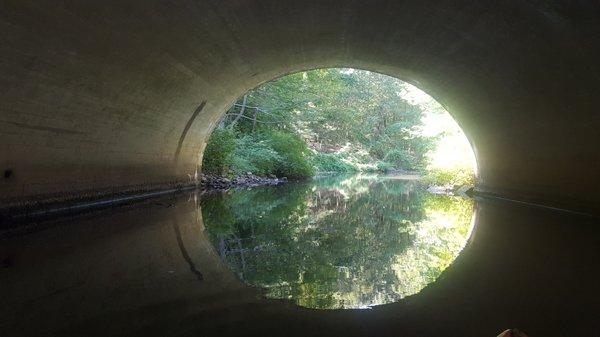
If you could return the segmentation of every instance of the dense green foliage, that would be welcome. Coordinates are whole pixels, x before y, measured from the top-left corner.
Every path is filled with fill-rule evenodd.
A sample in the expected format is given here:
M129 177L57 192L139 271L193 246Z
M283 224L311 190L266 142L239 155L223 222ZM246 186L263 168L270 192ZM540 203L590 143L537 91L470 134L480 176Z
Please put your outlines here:
M474 185L475 181L475 177L472 168L468 167L455 167L451 169L443 169L433 168L429 169L423 178L423 182L430 185L444 186L455 187L459 187L465 185Z
M310 182L292 183L276 187L267 187L248 190L237 190L204 196L201 201L204 222L212 241L221 257L240 278L249 284L266 288L269 297L295 300L299 305L315 308L354 308L391 302L420 291L425 285L435 280L454 259L465 244L469 231L473 205L471 200L426 193L413 181L354 175L350 177L331 177Z
M394 78L361 70L337 69L318 69L285 76L254 89L236 103L220 122L217 131L210 139L204 159L204 172L221 173L228 170L235 173L249 171L259 174L273 174L291 177L311 176L316 171L338 172L408 170L423 170L427 164L427 152L434 146L435 138L422 136L419 132L423 112L419 106L410 103L401 96L407 84ZM230 136L233 131L237 148L230 157L224 151L230 151L230 140L222 135ZM217 159L210 158L221 145L225 145Z
M260 135L243 135L236 139L236 148L229 167L234 174L240 174L246 172L253 172L254 174L263 175L271 173L275 171L282 158L277 151L270 147L268 141L266 141L261 133Z
M207 173L222 175L228 172L230 164L233 159L233 154L236 148L236 141L234 133L230 130L226 129L217 129L212 134L204 152L203 159L203 171Z
M220 175L237 175L249 172L260 175L274 174L278 176L292 178L301 178L311 176L315 173L309 157L311 155L305 142L297 135L276 130L266 130L258 133L246 134L228 129L217 129L213 133L205 151L203 169L205 173Z
M297 135L293 133L288 133L281 131L276 130L263 133L266 137L268 146L276 152L281 157L274 169L273 173L278 176L285 176L291 178L300 178L314 175L314 170L309 158L309 151L305 142Z
M323 153L317 152L313 157L313 163L317 172L341 172L346 173L355 172L359 171L357 167L346 160L342 155L333 153Z

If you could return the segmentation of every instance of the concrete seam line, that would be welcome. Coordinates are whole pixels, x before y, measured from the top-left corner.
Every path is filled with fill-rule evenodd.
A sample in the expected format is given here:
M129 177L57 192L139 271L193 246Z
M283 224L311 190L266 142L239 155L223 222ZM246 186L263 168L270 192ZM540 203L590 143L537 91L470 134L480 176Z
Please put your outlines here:
M203 109L206 104L206 101L202 101L202 102L196 109L192 114L192 115L186 124L178 142L178 145L175 153L174 160L176 162L178 161L179 155L184 141L186 136L194 121L199 114Z
M175 193L196 189L198 186L187 186L178 188L163 190L120 197L109 198L93 201L76 203L61 207L42 209L36 211L30 212L19 213L12 216L7 216L7 220L16 222L21 221L33 220L37 218L46 217L57 217L65 215L74 215L86 211L106 207L117 206L129 202L135 202L147 199Z

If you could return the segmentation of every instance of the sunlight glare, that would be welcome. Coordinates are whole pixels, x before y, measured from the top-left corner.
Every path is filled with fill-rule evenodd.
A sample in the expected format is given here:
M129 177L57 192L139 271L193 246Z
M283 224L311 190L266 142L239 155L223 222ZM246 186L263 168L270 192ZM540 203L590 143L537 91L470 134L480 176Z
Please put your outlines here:
M474 154L468 140L456 122L448 112L434 99L426 93L413 85L407 83L402 96L410 102L419 105L424 112L424 116L422 120L424 124L421 130L421 134L428 136L440 136L441 138L436 149L429 154L431 161L429 167L443 169L451 169L465 167L472 168L474 172L477 172L477 166Z

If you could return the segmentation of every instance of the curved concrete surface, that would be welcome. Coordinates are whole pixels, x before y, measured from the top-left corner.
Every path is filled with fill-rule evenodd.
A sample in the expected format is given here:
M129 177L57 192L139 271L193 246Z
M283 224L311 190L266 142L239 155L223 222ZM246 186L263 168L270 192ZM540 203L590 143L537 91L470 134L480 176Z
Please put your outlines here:
M0 3L0 168L4 171L0 191L3 200L23 200L58 194L65 195L148 187L190 181L200 166L203 146L217 119L237 97L259 84L289 72L318 67L345 66L377 71L410 81L434 96L454 115L474 146L480 170L478 189L511 198L594 211L599 209L600 131L600 85L600 36L599 5L594 1L458 1L382 0L368 1L194 0L166 1L150 0L100 1L40 1L10 0Z

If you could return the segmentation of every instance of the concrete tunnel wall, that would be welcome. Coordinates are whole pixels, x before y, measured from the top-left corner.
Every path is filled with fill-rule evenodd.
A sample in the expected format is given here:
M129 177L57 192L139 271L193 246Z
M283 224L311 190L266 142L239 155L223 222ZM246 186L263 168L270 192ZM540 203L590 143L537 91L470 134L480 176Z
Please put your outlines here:
M379 0L367 1L195 0L163 1L137 0L115 1L39 1L11 0L0 3L0 169L5 172L0 185L1 201L20 201L58 195L75 196L84 193L171 185L189 181L200 165L204 144L218 118L244 92L264 82L287 73L319 67L344 66L377 71L409 81L434 96L452 113L473 144L479 167L478 189L512 198L591 211L600 209L600 150L600 87L600 6L591 1L455 1Z

